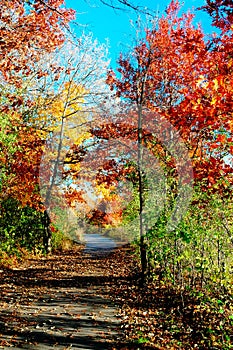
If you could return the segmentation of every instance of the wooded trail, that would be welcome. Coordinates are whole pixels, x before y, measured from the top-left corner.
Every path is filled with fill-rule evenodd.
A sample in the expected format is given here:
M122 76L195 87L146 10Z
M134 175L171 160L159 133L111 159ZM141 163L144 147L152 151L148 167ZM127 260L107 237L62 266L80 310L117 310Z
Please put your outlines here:
M124 278L124 261L119 257L124 255L122 250L108 255L89 254L78 247L77 249L71 251L57 254L44 258L27 261L17 268L2 270L0 274L1 279L0 316L0 348L7 349L13 347L17 349L48 349L52 348L61 349L114 349L121 338L120 329L120 320L117 316L118 309L110 298L112 286L118 284L118 280Z
M148 281L143 288L139 288L139 269L136 256L133 247L128 246L117 248L108 254L104 252L88 252L82 247L78 246L72 250L58 253L46 257L25 260L20 266L1 270L0 275L0 349L14 349L44 350L51 349L66 350L70 349L97 350L157 350L169 349L190 350L197 349L201 350L216 349L227 350L232 348L232 300L230 295L222 301L212 293L204 294L199 291L192 291L180 289L161 278L161 272L154 276L154 281Z

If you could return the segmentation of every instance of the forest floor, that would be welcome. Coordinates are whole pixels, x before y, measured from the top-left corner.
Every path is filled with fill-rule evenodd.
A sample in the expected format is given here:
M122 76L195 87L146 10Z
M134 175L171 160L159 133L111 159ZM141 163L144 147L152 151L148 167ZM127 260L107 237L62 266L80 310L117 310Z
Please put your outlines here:
M138 269L136 260L130 247L121 247L108 254L93 254L86 252L80 246L68 251L60 252L47 257L28 259L16 267L5 268L0 271L0 349L60 349L112 350L143 349L232 349L233 339L232 300L216 297L216 303L212 294L211 299L195 294L177 291L159 281L147 284L142 290L138 285Z
M69 251L57 253L45 258L25 260L20 266L1 270L0 277L0 348L33 349L98 349L102 350L114 348L114 343L119 342L120 319L117 317L118 309L110 298L111 284L117 284L118 279L122 278L121 274L125 269L119 269L113 255L101 255L85 253L80 247Z

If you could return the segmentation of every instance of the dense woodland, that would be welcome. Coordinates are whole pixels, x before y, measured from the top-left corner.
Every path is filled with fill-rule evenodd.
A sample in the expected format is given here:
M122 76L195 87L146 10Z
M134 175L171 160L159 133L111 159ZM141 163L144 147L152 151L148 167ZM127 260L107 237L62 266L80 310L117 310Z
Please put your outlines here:
M233 5L231 1L206 0L198 10L209 14L213 29L210 35L196 24L194 13L183 13L179 1L172 1L163 15L156 17L136 4L126 1L102 2L102 6L125 7L149 19L141 26L139 20L131 50L119 57L116 70L109 66L108 47L95 39L92 34L73 34L70 24L78 21L73 10L65 8L63 0L2 0L0 6L0 209L0 262L4 269L20 262L25 255L48 255L73 242L82 242L83 233L100 231L104 234L130 243L138 261L138 281L141 288L152 286L155 281L171 286L178 293L190 293L201 300L200 308L206 305L225 317L217 331L209 331L212 348L232 349L232 334L230 330L233 322L232 294L233 284L233 209L232 196L233 174L233 98ZM138 333L138 342L147 343L149 336Z

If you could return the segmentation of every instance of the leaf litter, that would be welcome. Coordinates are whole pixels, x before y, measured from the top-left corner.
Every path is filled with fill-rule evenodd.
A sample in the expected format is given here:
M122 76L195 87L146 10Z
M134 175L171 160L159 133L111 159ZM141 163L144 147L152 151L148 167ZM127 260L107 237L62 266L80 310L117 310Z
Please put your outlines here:
M3 269L0 273L1 280L0 285L1 290L0 301L0 348L6 349L13 347L36 349L44 349L56 347L58 349L106 349L119 350L136 349L231 349L233 344L232 327L232 297L215 295L210 292L206 294L190 291L181 290L159 278L145 284L141 289L139 285L139 268L136 256L132 247L126 246L116 249L108 254L100 256L84 253L81 247L69 251L56 253L46 258L34 259L28 259L17 269Z

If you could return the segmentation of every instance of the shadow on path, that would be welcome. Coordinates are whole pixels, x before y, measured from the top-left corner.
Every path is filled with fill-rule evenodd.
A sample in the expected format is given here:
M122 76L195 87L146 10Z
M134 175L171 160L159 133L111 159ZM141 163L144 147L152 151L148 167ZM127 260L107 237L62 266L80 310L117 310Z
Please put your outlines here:
M0 348L5 349L11 348L22 349L39 349L43 350L52 348L61 349L89 349L102 350L113 349L115 341L120 339L120 321L117 317L118 310L111 302L109 296L111 285L119 283L123 276L114 276L114 269L110 264L107 268L104 258L85 255L78 254L69 256L65 254L47 260L31 261L31 265L17 269L10 269L0 272Z

